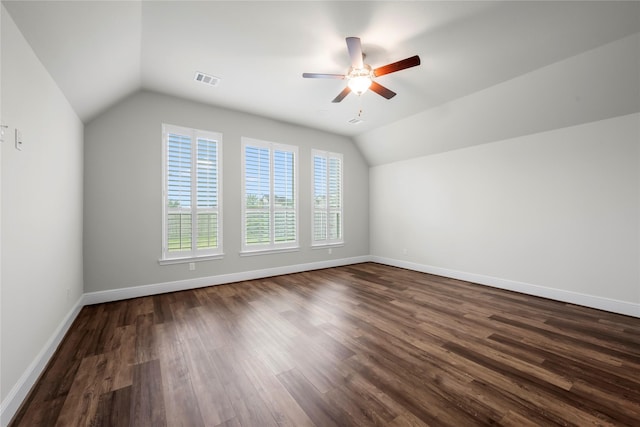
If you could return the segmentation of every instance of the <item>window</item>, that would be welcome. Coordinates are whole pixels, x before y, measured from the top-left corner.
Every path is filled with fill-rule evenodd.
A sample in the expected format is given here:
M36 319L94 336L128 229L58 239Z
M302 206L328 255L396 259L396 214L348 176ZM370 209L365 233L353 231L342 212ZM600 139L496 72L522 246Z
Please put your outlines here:
M163 260L187 259L210 256L222 255L221 162L221 149L222 137L220 133L192 129L164 124L163 131L164 158L163 163L163 245L162 256Z
M298 209L297 192L297 147L246 138L242 138L243 182L242 231L242 252L298 248L298 228L297 213Z
M343 159L342 154L313 150L312 155L313 172L312 207L312 245L327 245L343 243L343 214L342 191L342 169Z

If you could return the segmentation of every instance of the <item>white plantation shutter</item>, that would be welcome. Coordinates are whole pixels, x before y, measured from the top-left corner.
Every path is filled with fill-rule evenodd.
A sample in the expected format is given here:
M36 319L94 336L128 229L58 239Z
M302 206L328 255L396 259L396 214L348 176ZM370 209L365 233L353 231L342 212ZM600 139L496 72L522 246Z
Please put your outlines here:
M327 233L327 207L328 203L327 196L327 158L319 155L313 155L313 183L314 187L313 196L313 242L322 242L326 241Z
M251 139L242 138L243 162L243 251L253 251L297 247L298 243L297 232L297 147L290 146Z
M244 197L245 209L244 217L245 229L245 234L244 245L259 245L270 244L271 240L270 213L270 199L271 189L270 178L271 174L270 159L270 152L268 148L263 148L248 146L244 149L245 155L245 193Z
M296 221L294 175L294 156L293 152L288 151L274 150L274 239L276 243L289 242L295 242L297 239L296 232L297 228Z
M221 220L220 191L221 167L220 156L222 135L218 133L192 129L169 125L163 125L163 138L165 147L164 178L164 208L163 259L189 258L219 254L222 250L221 239Z
M218 198L219 194L218 175L218 141L206 138L197 138L196 185L197 227L197 249L214 249L218 247Z
M312 223L312 244L317 245L336 244L343 243L343 197L342 193L343 183L343 159L341 154L312 150L313 173L312 210L313 214Z
M168 233L169 237L167 251L171 252L187 250L191 250L191 171L192 163L191 142L189 137L176 134L167 134L168 141L167 154L168 163L167 184L167 209Z
M330 154L328 158L328 225L327 230L328 238L329 242L342 241L342 158L334 155Z

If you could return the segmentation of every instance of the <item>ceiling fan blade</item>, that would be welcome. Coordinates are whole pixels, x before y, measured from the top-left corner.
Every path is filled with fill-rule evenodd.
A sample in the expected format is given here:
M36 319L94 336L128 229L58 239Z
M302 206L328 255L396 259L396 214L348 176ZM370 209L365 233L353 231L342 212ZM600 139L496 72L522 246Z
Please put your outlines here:
M356 37L347 37L346 40L349 55L351 59L351 66L355 69L362 69L364 65L363 62L363 55L361 46L361 42L360 38Z
M351 90L347 85L344 90L339 93L337 97L332 100L333 103L338 103L342 101L351 91Z
M303 73L303 78L319 78L340 79L344 79L346 75L338 74L334 74L314 73Z
M396 93L374 81L370 85L369 89L387 99L390 99L396 95Z
M420 59L417 55L412 57L374 69L373 74L377 77L387 74L399 71L405 69L420 65Z

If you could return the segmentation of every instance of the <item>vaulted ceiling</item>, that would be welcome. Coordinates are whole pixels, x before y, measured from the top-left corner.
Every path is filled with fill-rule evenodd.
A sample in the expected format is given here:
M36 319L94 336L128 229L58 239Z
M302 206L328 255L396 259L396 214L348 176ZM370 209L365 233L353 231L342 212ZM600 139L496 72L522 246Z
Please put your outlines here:
M123 98L142 88L354 137L395 122L640 31L639 2L529 2L439 1L383 2L301 1L297 2L145 1L2 1L39 58L85 123ZM359 97L353 94L337 105L330 101L344 88L345 81L302 79L302 72L345 73L350 63L344 39L348 36L360 36L367 63L375 67L419 54L423 65L377 78L378 82L399 94L389 101L370 91ZM197 70L221 78L218 87L204 86L193 81ZM362 124L347 123L361 112Z

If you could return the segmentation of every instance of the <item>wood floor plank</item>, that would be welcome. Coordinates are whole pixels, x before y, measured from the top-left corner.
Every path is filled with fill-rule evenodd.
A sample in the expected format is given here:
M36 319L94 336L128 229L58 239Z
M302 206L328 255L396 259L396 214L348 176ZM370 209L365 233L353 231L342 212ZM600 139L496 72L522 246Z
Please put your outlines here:
M237 416L236 418L241 426L253 426L278 427L278 424L265 404L260 397L254 394L242 399L232 401L232 405Z
M113 383L111 389L117 389L126 387L132 385L133 381L133 366L135 362L136 325L128 325L116 329L116 333L119 334L119 344L110 352L114 359L111 364L113 371L111 375Z
M376 387L365 378L359 375L346 364L342 364L340 368L344 373L345 381L342 387L346 395L351 397L358 405L359 410L365 412L367 417L372 419L374 423L382 425L390 423L400 415L406 413L405 409L381 390Z
M351 393L347 390L341 387L335 387L324 395L329 404L337 408L347 416L349 425L376 426L385 426L389 422L383 418L372 408L368 405L363 407L357 396Z
M411 414L428 424L439 425L467 425L472 423L466 415L446 400L424 387L422 381L410 374L397 369L387 370L393 364L375 356L369 356L368 358L358 357L351 357L347 362L356 372L365 377L376 387L382 390ZM406 390L413 390L408 394Z
M104 376L107 363L107 358L103 355L92 355L83 359L73 383L66 398L63 406L55 424L57 426L64 426L75 425L82 426L89 425L95 416L97 410L99 398L102 393L101 383Z
M276 375L271 373L266 365L257 358L251 357L240 361L245 372L254 385L258 393L263 399L274 419L279 426L300 427L306 427L315 426L309 418L304 412L282 384L276 377Z
M131 425L130 417L131 413L131 386L104 393L100 396L95 418L91 425L109 427L125 427Z
M67 396L63 395L54 399L46 400L37 398L36 396L32 396L32 398L26 401L22 408L17 413L12 423L13 425L34 426L48 426L54 424L58 418ZM38 404L33 404L34 400Z
M162 383L162 375L159 360L153 360L134 365L133 372L133 382L131 389L130 421L132 426L141 427L162 427L167 426Z
M508 411L505 415L500 421L500 424L506 427L539 427L539 424L533 420L512 411Z
M634 426L640 425L640 319L374 263L363 263L83 307L38 381L12 421L9 427L72 426L223 426L228 427L423 426Z
M188 368L179 338L170 323L164 323L156 327L158 339L161 345L158 351L160 359L160 368L162 375L162 389L171 393L163 393L167 425L173 427L195 427L204 426L204 422L201 414L191 380L191 375Z
M136 319L135 324L136 328L135 339L135 363L138 364L158 359L153 313L145 313L139 315Z
M295 368L281 373L277 375L278 379L288 391L316 426L324 426L328 427L345 425L349 425L346 414L339 411L325 400L320 392L299 372Z
M218 425L237 416L226 394L218 373L210 359L206 347L199 338L193 338L184 341L185 359L190 376L194 392L201 415L206 425Z

